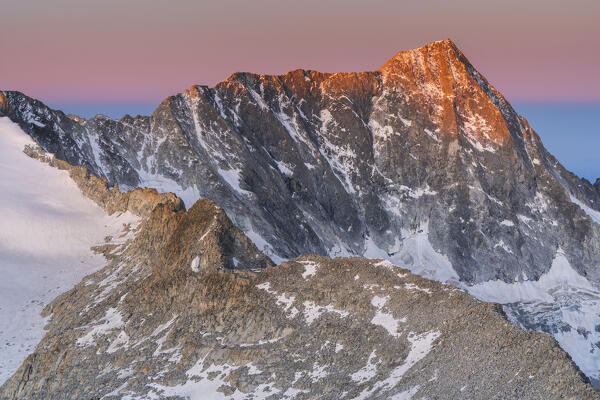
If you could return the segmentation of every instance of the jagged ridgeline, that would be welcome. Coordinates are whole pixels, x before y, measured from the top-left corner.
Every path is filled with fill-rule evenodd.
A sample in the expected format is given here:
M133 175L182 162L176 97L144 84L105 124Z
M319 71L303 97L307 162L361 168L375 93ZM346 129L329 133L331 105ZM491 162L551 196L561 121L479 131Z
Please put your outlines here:
M198 200L187 212L176 196L138 189L125 193L107 187L106 180L88 176L84 168L71 166L30 147L27 154L69 172L82 191L108 212L131 211L142 218L131 240L102 248L108 262L105 268L84 278L82 282L50 303L43 312L50 317L47 334L15 374L0 389L1 399L156 399L160 398L225 399L375 399L442 398L465 399L539 399L562 398L595 399L598 394L551 336L524 331L508 323L499 305L479 302L461 290L416 276L386 261L357 258L328 259L311 254L276 266L229 220L222 209L209 200Z
M525 120L518 116L505 99L476 71L453 43L446 39L415 50L400 52L376 72L330 74L298 70L279 76L237 73L213 88L198 86L165 100L151 116L114 120L101 116L87 120L71 118L17 92L5 92L1 110L21 125L44 149L73 164L83 166L123 188L146 186L175 192L189 204L200 198L212 199L224 208L233 221L272 256L286 258L302 254L387 256L405 265L426 263L410 251L410 239L424 230L438 259L432 260L445 269L448 277L455 273L463 280L477 282L498 278L513 281L524 273L534 280L549 268L557 248L561 246L576 269L598 279L599 233L582 210L570 201L569 194L596 211L600 203L597 187L568 173L547 151Z
M188 205L200 198L211 199L224 208L228 215L258 246L276 260L306 254L380 256L435 276L473 282L495 279L513 281L525 275L533 280L549 269L556 252L561 247L576 270L597 280L599 276L600 231L570 196L595 211L600 205L598 188L566 171L544 148L538 136L497 91L478 73L451 41L445 40L414 50L400 52L376 72L330 74L298 70L279 76L238 73L212 88L197 85L184 93L167 98L150 117L125 117L118 121L99 116L87 120L67 116L17 92L3 92L0 109L34 138L46 150L75 165L80 165L124 189L144 186L177 193ZM422 241L428 246L426 255L415 253L413 241Z

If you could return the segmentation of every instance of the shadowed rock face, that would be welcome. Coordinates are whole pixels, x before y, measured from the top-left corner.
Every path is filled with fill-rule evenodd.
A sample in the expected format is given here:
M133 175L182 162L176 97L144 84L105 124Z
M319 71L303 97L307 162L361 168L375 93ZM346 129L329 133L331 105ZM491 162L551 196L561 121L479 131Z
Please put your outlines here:
M275 266L229 220L220 208L208 200L200 200L188 211L174 210L166 203L158 203L128 242L104 250L109 263L104 269L83 279L78 285L46 306L45 314L51 316L46 336L15 374L0 389L1 399L114 398L142 399L155 398L262 398L387 399L393 396L465 399L542 399L557 398L596 399L598 394L551 336L524 331L508 323L498 305L482 303L455 288L414 275L385 261L350 258L327 259L313 254Z

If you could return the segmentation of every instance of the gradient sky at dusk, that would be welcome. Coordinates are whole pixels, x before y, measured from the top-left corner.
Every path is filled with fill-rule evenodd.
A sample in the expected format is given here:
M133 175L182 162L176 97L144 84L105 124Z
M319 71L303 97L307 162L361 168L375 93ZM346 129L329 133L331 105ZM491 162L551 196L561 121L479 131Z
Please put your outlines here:
M18 90L58 108L85 116L99 112L114 116L149 112L164 98L197 84L213 85L237 70L274 74L298 68L306 68L329 72L375 70L400 50L418 47L430 41L450 37L481 72L527 117L551 150L574 172L592 179L600 175L600 158L591 153L582 157L560 154L561 143L576 146L575 139L587 138L599 149L600 129L594 116L600 112L600 80L597 75L600 62L600 1L596 0L506 0L502 1L452 0L389 1L323 0L288 1L262 0L245 1L129 0L78 1L72 0L0 0L0 89ZM570 104L570 112L561 112L564 103ZM581 115L576 104L584 104ZM580 150L590 152L591 145Z

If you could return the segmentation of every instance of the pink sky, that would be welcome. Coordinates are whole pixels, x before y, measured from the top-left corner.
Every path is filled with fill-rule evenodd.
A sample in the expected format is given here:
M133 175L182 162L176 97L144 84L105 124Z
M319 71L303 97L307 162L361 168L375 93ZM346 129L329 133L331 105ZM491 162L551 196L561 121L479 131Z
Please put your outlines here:
M48 102L109 102L126 103L155 102L197 84L213 85L237 70L274 74L298 68L333 72L377 69L399 50L418 47L430 41L451 37L484 76L512 101L600 101L600 0L530 0L526 1L422 0L417 2L372 0L367 2L323 0L287 1L177 1L107 0L103 1L33 0L26 1L0 0L0 89L19 90Z

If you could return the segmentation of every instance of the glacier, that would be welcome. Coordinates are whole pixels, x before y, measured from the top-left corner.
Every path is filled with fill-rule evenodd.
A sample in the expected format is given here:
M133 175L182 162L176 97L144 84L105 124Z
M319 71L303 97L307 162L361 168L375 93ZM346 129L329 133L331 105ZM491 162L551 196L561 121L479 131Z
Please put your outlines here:
M0 372L0 385L14 373L43 337L46 319L40 315L43 307L58 295L70 289L86 275L104 266L106 261L102 255L93 253L90 247L105 244L104 237L121 237L123 224L136 224L139 218L128 212L120 215L109 216L91 200L83 195L66 171L60 171L27 156L23 151L24 146L35 144L31 138L6 117L0 117L0 277Z

